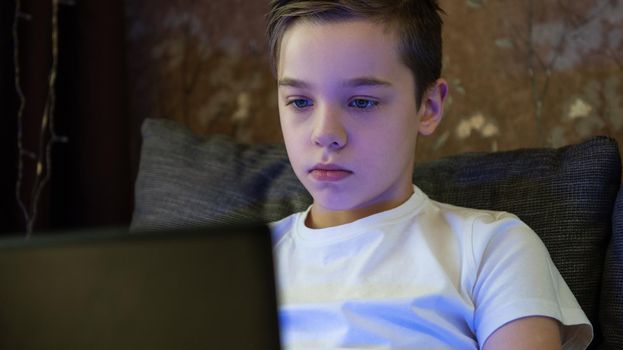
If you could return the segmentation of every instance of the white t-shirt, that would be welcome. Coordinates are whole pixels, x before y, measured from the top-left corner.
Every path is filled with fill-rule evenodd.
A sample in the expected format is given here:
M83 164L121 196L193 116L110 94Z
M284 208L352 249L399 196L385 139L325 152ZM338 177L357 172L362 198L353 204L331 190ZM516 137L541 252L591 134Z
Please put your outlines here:
M523 317L540 315L555 318L562 323L563 349L585 349L592 337L591 325L553 263L544 245L535 233L515 216L507 213L462 208L432 201L414 185L414 193L407 202L396 208L343 225L324 229L309 229L304 223L309 210L292 215L272 224L282 342L285 349L478 349L493 332L506 323Z

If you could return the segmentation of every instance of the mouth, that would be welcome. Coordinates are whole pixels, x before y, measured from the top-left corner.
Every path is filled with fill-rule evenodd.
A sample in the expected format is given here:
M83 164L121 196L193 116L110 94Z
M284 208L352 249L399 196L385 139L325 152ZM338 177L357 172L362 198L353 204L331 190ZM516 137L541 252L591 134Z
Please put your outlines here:
M324 182L333 182L342 180L348 177L353 174L353 172L340 166L333 164L315 164L308 172L312 178L317 181Z

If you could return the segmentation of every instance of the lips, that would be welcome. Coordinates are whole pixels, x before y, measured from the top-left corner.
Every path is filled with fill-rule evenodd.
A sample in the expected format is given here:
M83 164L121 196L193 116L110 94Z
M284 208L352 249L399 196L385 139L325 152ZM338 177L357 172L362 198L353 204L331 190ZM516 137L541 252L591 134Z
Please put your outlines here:
M309 173L312 178L318 181L325 182L333 182L342 180L348 177L353 174L353 172L338 165L332 164L317 164L309 170Z

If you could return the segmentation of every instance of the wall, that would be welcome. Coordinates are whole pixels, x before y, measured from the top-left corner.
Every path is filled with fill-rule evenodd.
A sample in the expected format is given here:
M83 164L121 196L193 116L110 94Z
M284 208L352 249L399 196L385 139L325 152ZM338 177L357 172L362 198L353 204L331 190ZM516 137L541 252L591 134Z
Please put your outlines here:
M441 0L441 6L445 9L444 46L444 76L451 86L444 122L433 136L419 139L418 160L432 159L459 152L505 150L526 147L559 146L580 141L593 135L608 135L623 141L623 0L538 1L534 0ZM275 82L269 71L264 44L264 15L268 6L266 0L177 0L127 0L128 47L131 114L139 120L147 116L171 118L185 123L201 134L225 133L245 142L279 142L281 138L278 122Z

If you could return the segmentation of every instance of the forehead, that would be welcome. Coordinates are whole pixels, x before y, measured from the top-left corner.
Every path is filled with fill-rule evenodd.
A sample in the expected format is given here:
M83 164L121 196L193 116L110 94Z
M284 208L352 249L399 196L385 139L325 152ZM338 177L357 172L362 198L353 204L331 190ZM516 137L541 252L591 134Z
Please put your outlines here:
M299 20L290 26L285 32L281 41L278 60L277 74L279 78L294 76L305 79L305 75L310 75L309 79L317 76L319 70L329 76L335 75L344 76L373 75L392 75L398 72L403 73L407 68L400 58L398 51L398 39L396 33L389 26L369 20L358 19L323 21Z

